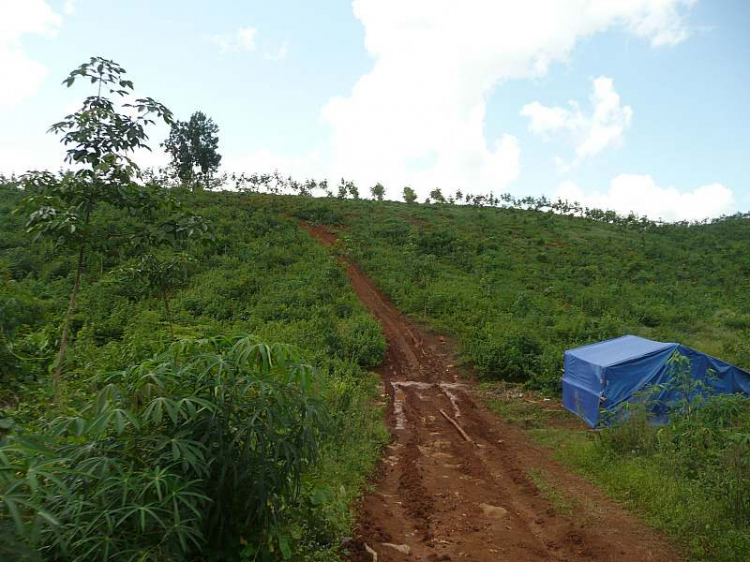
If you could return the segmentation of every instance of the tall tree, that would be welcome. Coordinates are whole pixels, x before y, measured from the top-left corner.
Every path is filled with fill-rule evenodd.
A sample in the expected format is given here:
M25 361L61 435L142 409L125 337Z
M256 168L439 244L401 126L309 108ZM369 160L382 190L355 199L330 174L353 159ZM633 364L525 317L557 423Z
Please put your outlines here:
M385 189L383 185L377 182L376 185L370 188L371 194L373 197L379 201L383 200L385 192Z
M157 117L172 124L172 114L166 107L151 98L140 98L131 103L116 104L109 96L120 100L133 90L133 82L124 78L126 71L116 62L99 57L94 57L71 72L63 83L69 87L79 79L90 81L97 93L85 99L80 109L52 126L49 131L63 135L61 141L67 147L65 161L76 166L75 170L56 175L46 172L30 172L24 176L24 187L27 194L18 210L28 213L27 230L37 236L46 235L56 240L58 245L73 249L77 255L73 285L63 322L58 357L56 361L53 382L58 393L62 366L68 343L70 323L74 313L87 252L106 238L106 234L97 231L92 224L92 216L96 209L106 204L120 208L135 209L152 204L133 180L139 176L139 168L129 156L137 148L148 148L146 126L154 123Z
M195 184L197 175L200 174L205 188L210 190L211 184L211 176L218 170L222 157L218 152L218 126L201 111L193 113L188 122L176 121L172 124L169 136L162 145L172 159L171 165L176 169L181 180L186 183Z
M349 191L349 185L343 177L338 186L337 198L342 199L346 198Z
M406 203L414 203L417 199L417 194L412 188L407 186L403 190L403 197Z
M445 197L443 195L440 188L434 188L430 193L430 198L437 203L446 203Z

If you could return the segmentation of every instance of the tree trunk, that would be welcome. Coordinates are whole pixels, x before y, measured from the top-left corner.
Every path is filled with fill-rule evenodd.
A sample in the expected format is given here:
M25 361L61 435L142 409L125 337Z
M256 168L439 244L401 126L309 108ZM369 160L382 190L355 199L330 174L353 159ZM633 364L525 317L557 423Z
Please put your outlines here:
M76 300L80 285L80 281L84 262L86 246L86 242L82 241L80 245L73 288L70 297L69 306L66 312L62 329L60 347L56 366L53 377L53 384L55 392L58 403L60 399L60 384L62 367L68 342L68 335L71 320L76 308ZM91 211L91 206L87 208L84 225L87 227L89 223Z
M162 291L162 297L165 309L167 320L169 327L171 337L174 341L175 338L172 320L171 317L171 313L168 302L168 298L166 292L167 291Z
M68 343L68 336L71 319L75 311L77 294L79 290L81 276L85 254L85 243L81 243L79 250L78 258L73 288L70 297L69 306L66 312L62 329L61 340L57 362L54 373L53 383L58 400L59 400L62 365L65 358L65 354Z

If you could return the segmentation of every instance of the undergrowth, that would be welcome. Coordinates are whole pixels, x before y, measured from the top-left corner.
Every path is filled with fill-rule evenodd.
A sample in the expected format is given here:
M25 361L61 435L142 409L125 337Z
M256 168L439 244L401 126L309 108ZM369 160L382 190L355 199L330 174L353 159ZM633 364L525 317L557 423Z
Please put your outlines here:
M348 256L359 264L400 309L440 332L454 335L464 360L470 363L484 380L510 380L554 394L559 393L563 350L630 333L662 341L675 341L750 369L750 297L750 218L737 216L702 225L631 223L566 216L549 211L439 204L425 204L288 197L290 213L337 230Z
M519 405L517 399L501 397L496 394L486 402L492 410L515 424L525 428L533 441L550 449L555 458L598 485L609 495L642 515L652 526L665 532L679 543L692 560L726 562L750 559L750 467L747 462L747 437L750 433L750 403L742 396L715 396L689 418L674 416L667 425L653 425L642 410L628 417L619 425L595 431L573 428L567 422L568 415L541 418L538 405ZM531 475L542 493L559 494L542 475Z
M170 291L168 316L160 295L141 292L139 285L120 275L122 263L130 263L129 246L101 246L87 256L77 311L71 321L72 342L67 353L58 395L48 383L75 265L75 256L43 240L34 243L24 232L23 218L10 213L23 194L13 185L0 186L0 443L17 450L5 452L11 466L18 468L40 461L30 449L21 451L14 435L46 439L62 419L87 419L112 376L119 376L162 355L173 341L186 343L236 334L254 334L259 341L285 342L297 348L301 364L312 366L308 399L315 399L326 423L311 428L315 454L305 454L305 447L291 446L301 460L294 472L283 473L272 465L282 487L271 504L254 498L239 486L227 486L226 497L250 502L236 508L237 514L248 518L242 531L221 525L212 527L179 513L187 549L166 530L159 537L139 532L140 525L159 530L146 511L144 523L128 517L125 504L106 504L119 515L111 524L132 549L109 558L114 561L142 554L155 560L284 558L337 561L343 538L351 533L352 508L388 436L383 421L377 377L367 371L382 360L386 344L376 321L363 310L337 261L285 216L276 198L175 191L173 196L211 223L216 239L211 245L187 244L183 251L192 258L180 265L180 283ZM27 532L20 532L6 502L0 509L0 559L33 559L41 554L61 560L87 559L83 539L68 532L73 512L56 512L43 500L40 505L51 518L38 520L52 526L34 531L33 507L17 502ZM167 427L151 427L138 417L142 405L132 403L115 416L122 427L110 426L105 435L95 439L73 425L47 445L54 459L74 458L79 440L112 448L136 446L153 471L162 466L170 479L174 466L154 461L144 438L168 439ZM199 512L211 513L211 485L218 463L207 449L191 476L180 468L180 479L205 498ZM23 489L13 478L4 481L2 495L12 485L21 499L36 505L30 485L41 495L56 473L34 474ZM95 219L104 227L136 220L104 205ZM105 520L89 521L86 544L93 545L107 537ZM134 507L161 502L156 494L136 498L126 494L119 499ZM72 510L77 488L63 479ZM111 484L87 482L87 495ZM153 506L153 513L168 527L172 520ZM206 399L183 390L177 399ZM244 473L251 478L262 465L254 463ZM266 506L273 512L258 518L255 509ZM262 412L248 401L248 414ZM111 470L137 473L137 466ZM67 463L65 471L84 469ZM28 474L15 468L4 474ZM180 369L192 361L183 356Z

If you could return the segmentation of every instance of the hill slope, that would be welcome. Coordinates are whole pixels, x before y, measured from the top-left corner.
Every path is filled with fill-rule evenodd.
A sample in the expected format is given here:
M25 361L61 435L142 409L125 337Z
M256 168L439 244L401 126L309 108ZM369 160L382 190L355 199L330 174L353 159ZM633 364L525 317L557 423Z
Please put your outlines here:
M171 315L167 315L159 296L147 293L137 277L123 276L123 269L137 264L135 249L126 244L100 242L87 259L77 311L73 319L73 343L64 366L62 397L57 401L48 374L55 359L61 325L73 281L75 253L56 247L53 240L34 241L24 230L24 217L11 214L23 194L11 186L0 187L0 424L0 446L9 426L40 435L60 416L83 416L112 374L136 365L165 349L171 340L171 327L179 340L252 334L266 341L298 345L304 361L316 367L313 395L324 402L327 419L324 432L314 438L318 451L314 466L306 465L300 488L292 481L293 495L267 499L282 521L274 527L255 519L242 534L218 546L236 555L247 543L277 552L283 542L301 554L336 552L353 519L349 509L377 458L379 447L388 437L381 419L376 378L367 371L382 360L385 344L376 322L363 310L336 261L279 211L280 200L217 194L179 194L183 203L212 222L216 240L208 246L188 244L180 250L188 257L180 267L179 282L169 296ZM152 544L154 538L125 523L119 529L127 547L164 557L165 544ZM102 207L97 227L111 225L112 242L122 240L123 230L140 225L124 213ZM2 549L11 543L13 519L0 501L0 558L16 559L20 552L7 553ZM249 482L272 482L273 474L262 474L259 467L245 466ZM147 436L132 432L139 453L145 460ZM67 534L52 526L43 537L42 544ZM280 449L280 467L297 451ZM9 461L28 467L30 462L7 452ZM0 488L19 485L19 479L4 480L0 473ZM229 488L227 495L243 498L249 491ZM209 536L198 540L199 545L222 543ZM20 467L14 474L35 476ZM132 431L127 429L116 438L124 440ZM181 559L172 549L167 558ZM66 527L70 533L81 523Z
M80 445L80 435L51 433L48 423L73 417L89 424L90 407L114 379L144 368L174 340L197 343L169 348L178 354L206 338L249 334L297 345L304 360L315 368L315 382L303 398L323 404L327 421L305 436L313 450L301 465L301 479L283 477L265 515L252 518L245 532L224 541L200 528L196 546L164 545L161 536L139 533L137 521L122 520L131 547L160 556L189 559L206 546L279 557L291 551L303 559L329 559L341 553L341 538L350 532L354 517L350 509L386 440L375 379L368 371L381 365L386 343L376 320L364 310L348 283L342 265L300 228L299 220L327 226L339 236L335 251L359 265L404 314L456 339L461 358L484 379L516 381L549 394L558 392L563 349L627 333L683 343L748 368L750 359L750 221L739 217L704 225L620 225L535 211L232 193L171 193L186 207L212 221L215 239L210 245L186 242L168 297L147 291L137 277L123 275L137 264L137 250L119 241L144 225L136 218L106 207L99 210L95 226L110 234L88 253L78 309L72 321L73 343L64 366L63 391L56 395L48 383L77 260L73 252L44 239L34 242L24 231L24 218L10 213L24 194L11 185L0 186L0 435L13 468L0 485L39 492L30 462L39 451L13 448L16 431L48 436L58 452ZM570 429L554 437L577 454L571 462L615 493L597 466L624 477L636 467L657 491L671 485L670 510L648 504L653 492L637 499L661 526L680 538L697 537L694 552L721 560L750 550L746 539L750 504L747 443L740 438L750 426L747 404L736 403L709 411L730 413L714 419L699 419L656 436L647 425L630 432L630 442L614 431L606 444L597 443ZM106 442L138 447L144 441L139 429L122 421L107 429ZM16 518L0 509L0 533L17 555L28 541L12 539ZM55 552L67 535L53 525L46 527L41 543ZM284 449L287 431L273 431L270 440L284 460L300 451ZM40 519L31 503L21 518L30 523ZM678 515L693 512L702 516L685 523ZM718 540L706 526L727 530ZM256 466L247 466L248 477L257 481ZM230 499L244 495L230 488L224 492ZM282 461L266 476L272 483ZM131 406L143 414L140 396ZM221 361L208 370L222 372ZM190 358L175 358L178 367Z
M699 226L666 225L648 228L629 227L535 211L454 206L296 199L290 201L298 217L339 229L346 253L362 266L403 311L458 338L463 355L485 378L530 381L534 386L553 391L559 388L563 349L629 333L664 341L677 341L750 369L750 218L735 218Z

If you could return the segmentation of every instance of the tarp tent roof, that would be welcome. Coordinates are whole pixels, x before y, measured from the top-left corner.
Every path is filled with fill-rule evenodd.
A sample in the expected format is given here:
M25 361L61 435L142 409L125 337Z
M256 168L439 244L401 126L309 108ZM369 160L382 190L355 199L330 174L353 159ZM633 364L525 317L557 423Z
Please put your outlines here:
M628 335L592 344L570 350L566 352L580 359L601 367L613 365L623 361L636 358L667 349L672 349L679 344L658 342L632 335Z
M704 380L717 393L739 393L750 394L750 374L739 368L677 343L663 343L631 335L621 337L569 350L564 353L563 405L593 426L600 422L602 411L612 411L647 385L665 383L670 377L669 360L676 351L689 358L691 363L691 372L694 378ZM664 394L655 398L663 402L668 401L670 397ZM706 380L706 376L709 368L715 376Z

